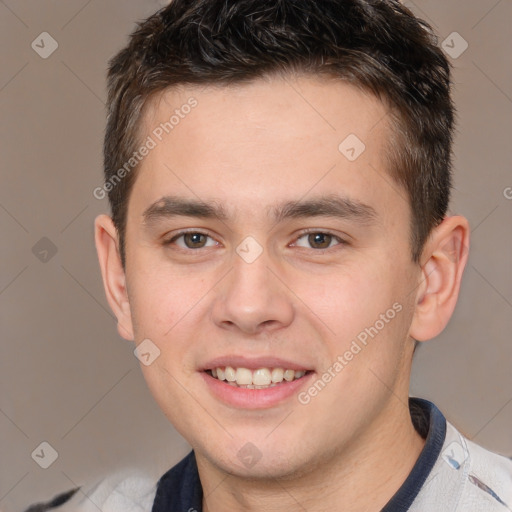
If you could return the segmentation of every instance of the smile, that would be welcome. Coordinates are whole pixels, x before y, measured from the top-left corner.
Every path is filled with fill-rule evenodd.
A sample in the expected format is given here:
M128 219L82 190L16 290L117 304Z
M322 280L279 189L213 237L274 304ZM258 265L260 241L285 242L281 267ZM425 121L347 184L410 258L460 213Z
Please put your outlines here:
M220 381L224 381L231 386L236 387L250 389L264 389L277 386L283 382L291 382L299 379L305 376L309 372L305 370L297 370L281 368L260 368L253 370L241 367L224 366L226 367L216 367L206 371L210 376Z

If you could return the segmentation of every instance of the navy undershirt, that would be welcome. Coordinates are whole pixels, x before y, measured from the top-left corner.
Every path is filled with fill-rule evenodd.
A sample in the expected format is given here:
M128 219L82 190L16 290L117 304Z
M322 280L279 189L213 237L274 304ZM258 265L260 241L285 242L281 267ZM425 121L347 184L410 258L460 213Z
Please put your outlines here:
M386 505L381 512L406 512L409 508L423 486L439 455L446 436L446 421L444 416L434 404L426 400L415 398L409 398L409 405L413 424L421 436L426 439L425 445L415 465L404 483ZM180 462L163 475L158 482L152 512L202 512L202 506L203 494L193 450Z

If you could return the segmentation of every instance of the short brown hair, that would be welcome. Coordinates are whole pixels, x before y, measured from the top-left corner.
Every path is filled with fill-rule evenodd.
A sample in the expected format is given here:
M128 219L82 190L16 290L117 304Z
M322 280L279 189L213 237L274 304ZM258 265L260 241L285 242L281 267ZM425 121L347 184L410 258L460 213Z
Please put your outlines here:
M454 110L450 95L450 67L429 25L416 17L396 0L173 0L170 4L140 24L130 37L129 44L111 60L108 73L108 117L104 143L104 171L106 182L113 179L141 142L139 131L144 107L155 94L174 86L192 84L240 84L274 74L302 73L337 77L374 94L389 106L394 129L390 136L387 160L389 175L404 189L411 208L411 244L413 261L418 262L424 244L432 228L441 222L448 208L451 184L451 152ZM125 236L128 201L136 176L137 167L108 189L113 220L119 235L121 260L125 265Z

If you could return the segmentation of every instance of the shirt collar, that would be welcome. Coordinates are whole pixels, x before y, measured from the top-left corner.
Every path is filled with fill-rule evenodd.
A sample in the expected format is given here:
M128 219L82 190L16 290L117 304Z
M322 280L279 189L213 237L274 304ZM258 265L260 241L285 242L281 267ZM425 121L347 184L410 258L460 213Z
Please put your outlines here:
M433 468L438 458L444 443L446 435L446 419L439 409L432 403L423 399L410 397L409 400L409 407L414 426L418 432L426 441L421 453L409 475L400 488L380 512L404 512L408 510L421 490Z
M437 407L432 403L423 399L410 397L409 402L409 407L413 424L420 435L426 439L424 447L410 474L400 488L380 512L404 512L408 510L426 481L438 458L446 436L446 419ZM194 452L192 451L179 463L162 476L157 485L157 490L153 506L152 512L202 512L203 493L200 481Z

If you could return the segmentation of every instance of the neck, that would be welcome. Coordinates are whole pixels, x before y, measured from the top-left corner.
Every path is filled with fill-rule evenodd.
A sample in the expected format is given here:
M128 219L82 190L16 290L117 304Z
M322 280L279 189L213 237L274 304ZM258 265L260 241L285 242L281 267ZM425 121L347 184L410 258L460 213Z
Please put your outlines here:
M204 512L221 512L227 510L235 512L276 511L299 508L312 512L331 510L342 510L346 512L357 512L380 511L401 486L414 466L425 443L413 426L408 408L393 395L388 405L372 425L359 435L349 448L330 455L328 459L320 461L292 477L268 480L250 480L227 474L196 453L199 473L204 492L203 508Z

